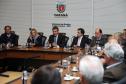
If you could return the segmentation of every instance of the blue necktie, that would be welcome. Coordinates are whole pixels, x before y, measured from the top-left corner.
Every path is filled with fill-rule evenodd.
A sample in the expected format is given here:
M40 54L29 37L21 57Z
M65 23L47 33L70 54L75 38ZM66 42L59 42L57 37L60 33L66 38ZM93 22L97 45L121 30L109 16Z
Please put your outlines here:
M56 38L56 36L54 36L54 42L57 43Z

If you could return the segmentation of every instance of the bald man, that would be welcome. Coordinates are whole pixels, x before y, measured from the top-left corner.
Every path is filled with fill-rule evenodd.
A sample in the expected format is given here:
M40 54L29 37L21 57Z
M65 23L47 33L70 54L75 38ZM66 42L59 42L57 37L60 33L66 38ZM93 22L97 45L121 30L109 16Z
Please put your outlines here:
M97 28L96 28L95 32L95 36L92 37L91 47L93 47L97 45L102 46L100 47L105 46L103 45L107 42L107 38L104 37L102 31L103 30L99 27Z

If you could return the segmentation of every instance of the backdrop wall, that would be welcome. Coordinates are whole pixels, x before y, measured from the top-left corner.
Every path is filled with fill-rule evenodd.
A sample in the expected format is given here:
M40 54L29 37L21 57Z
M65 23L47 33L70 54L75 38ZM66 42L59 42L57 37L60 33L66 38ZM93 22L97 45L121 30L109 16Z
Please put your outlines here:
M26 40L29 34L29 28L34 27L39 31L42 32L44 32L44 35L48 37L52 32L51 31L53 25L58 25L60 29L61 32L65 32L70 38L75 35L76 35L76 29L81 27L85 29L87 35L88 33L91 37L94 33L95 27L98 26L102 27L104 33L112 33L120 31L126 26L126 0L0 0L0 34L3 33L3 27L6 25L10 25L12 26L14 31L20 36L19 43L20 44L25 44L26 42ZM72 40L69 40L69 44L71 41Z

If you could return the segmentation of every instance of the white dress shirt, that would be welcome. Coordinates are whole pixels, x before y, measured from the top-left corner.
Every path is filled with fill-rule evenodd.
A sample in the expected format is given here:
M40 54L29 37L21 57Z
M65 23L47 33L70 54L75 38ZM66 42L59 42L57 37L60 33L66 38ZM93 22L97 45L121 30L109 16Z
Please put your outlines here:
M57 45L58 36L58 35L54 37L54 41Z
M80 46L82 38L84 37L82 36L78 38L77 46Z

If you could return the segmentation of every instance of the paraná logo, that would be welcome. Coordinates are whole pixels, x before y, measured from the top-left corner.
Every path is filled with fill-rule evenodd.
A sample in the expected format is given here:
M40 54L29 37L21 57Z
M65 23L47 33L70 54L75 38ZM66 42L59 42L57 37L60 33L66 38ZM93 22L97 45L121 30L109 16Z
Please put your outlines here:
M64 3L57 3L57 10L59 13L63 13L64 12L66 7Z

